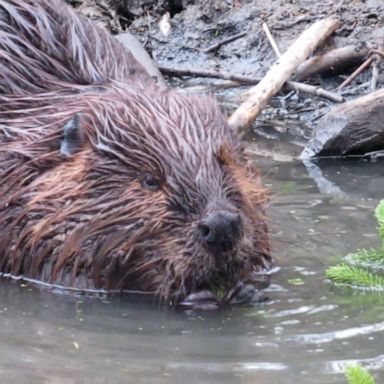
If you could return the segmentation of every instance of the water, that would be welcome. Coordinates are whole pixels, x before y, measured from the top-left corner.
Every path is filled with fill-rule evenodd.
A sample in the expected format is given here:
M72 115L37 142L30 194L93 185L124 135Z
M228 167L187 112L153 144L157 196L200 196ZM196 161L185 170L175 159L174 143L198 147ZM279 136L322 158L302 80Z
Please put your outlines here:
M65 384L94 383L242 383L302 383L315 384L346 383L342 374L345 364L357 360L373 372L379 383L384 381L384 294L351 292L347 289L338 289L324 280L324 269L358 247L378 246L378 241L372 212L384 191L384 169L381 163L370 164L361 162L335 163L318 169L309 167L311 173L317 177L317 185L302 164L266 163L262 165L266 181L273 193L269 213L275 253L281 267L268 293L270 300L267 304L252 308L234 308L214 314L192 315L160 309L146 300L129 298L93 299L49 292L20 282L3 280L0 285L0 382Z

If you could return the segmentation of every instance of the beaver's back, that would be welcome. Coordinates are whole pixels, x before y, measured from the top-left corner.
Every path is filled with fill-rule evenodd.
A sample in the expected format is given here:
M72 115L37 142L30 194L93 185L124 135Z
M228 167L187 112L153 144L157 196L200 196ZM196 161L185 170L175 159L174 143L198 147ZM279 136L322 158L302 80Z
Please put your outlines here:
M26 95L71 88L78 86L107 84L112 81L125 81L130 80L140 87L153 82L145 70L119 42L111 38L108 33L98 28L85 18L77 14L60 0L0 0L0 92L7 94Z

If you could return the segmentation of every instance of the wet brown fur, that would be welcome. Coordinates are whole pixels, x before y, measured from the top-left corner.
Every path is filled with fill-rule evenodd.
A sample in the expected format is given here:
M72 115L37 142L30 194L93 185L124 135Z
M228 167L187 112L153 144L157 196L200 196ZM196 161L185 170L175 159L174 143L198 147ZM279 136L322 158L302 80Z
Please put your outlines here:
M182 297L195 290L223 285L229 286L239 280L247 280L253 273L271 265L267 232L263 211L265 195L257 172L249 162L236 136L231 132L214 99L210 97L187 97L157 86L130 54L114 39L74 12L59 0L0 0L0 272L80 289L136 289L155 292L163 298ZM221 206L240 213L244 222L244 234L234 253L222 255L222 262L207 251L198 234L197 225L207 212ZM66 157L59 151L63 138L63 128L72 118L82 134L78 151ZM143 178L149 174L156 178L158 187L151 190L143 186Z

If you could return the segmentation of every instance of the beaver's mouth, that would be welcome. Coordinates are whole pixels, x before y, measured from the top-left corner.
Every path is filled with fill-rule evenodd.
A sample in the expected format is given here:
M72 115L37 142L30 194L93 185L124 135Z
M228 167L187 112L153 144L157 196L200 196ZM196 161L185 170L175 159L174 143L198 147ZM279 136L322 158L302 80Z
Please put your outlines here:
M235 260L232 251L231 254L221 254L220 259L216 258L215 261L215 266L212 270L208 271L201 277L193 281L190 287L187 291L187 295L199 291L210 291L216 294L222 293L235 285L236 283L245 278L247 269L244 262Z

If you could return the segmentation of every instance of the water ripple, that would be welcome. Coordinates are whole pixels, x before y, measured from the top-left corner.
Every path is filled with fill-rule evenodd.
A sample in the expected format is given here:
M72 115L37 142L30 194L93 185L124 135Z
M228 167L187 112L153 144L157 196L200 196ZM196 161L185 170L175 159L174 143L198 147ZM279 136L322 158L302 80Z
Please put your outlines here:
M379 332L384 330L384 322L376 323L375 324L363 325L359 327L355 327L337 331L328 332L320 334L308 334L296 335L289 339L305 344L316 344L329 343L335 340L340 340L349 339L358 336Z
M353 364L357 364L357 363L362 365L369 370L380 370L384 368L384 354L372 358L358 359L350 359L330 361L325 363L326 367L325 368L326 373L344 373L347 365Z

